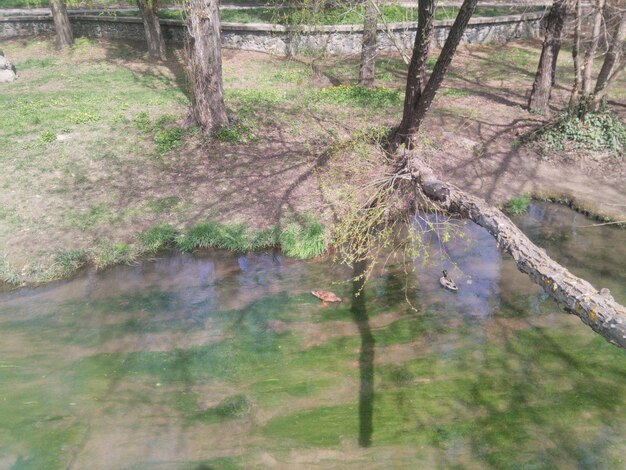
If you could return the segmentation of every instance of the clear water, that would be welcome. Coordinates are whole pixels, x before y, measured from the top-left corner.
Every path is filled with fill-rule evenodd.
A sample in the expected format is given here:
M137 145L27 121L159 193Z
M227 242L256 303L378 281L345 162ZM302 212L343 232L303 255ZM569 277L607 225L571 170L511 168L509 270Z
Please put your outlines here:
M517 272L511 260L500 257L490 236L472 224L461 224L465 237L450 244L444 254L435 239L428 264L416 260L417 271L406 276L400 263L376 275L354 299L350 271L327 262L299 262L271 254L237 256L230 254L175 255L99 273L90 272L70 282L0 294L0 469L29 469L412 468L609 469L626 468L626 353L606 343L576 318L562 313L548 297ZM626 303L626 231L605 227L579 227L592 222L562 207L537 204L519 222L549 253L600 288L608 287L619 302ZM341 304L324 306L308 292L313 289L331 289L345 299ZM440 269L447 268L461 288L457 294L439 288Z

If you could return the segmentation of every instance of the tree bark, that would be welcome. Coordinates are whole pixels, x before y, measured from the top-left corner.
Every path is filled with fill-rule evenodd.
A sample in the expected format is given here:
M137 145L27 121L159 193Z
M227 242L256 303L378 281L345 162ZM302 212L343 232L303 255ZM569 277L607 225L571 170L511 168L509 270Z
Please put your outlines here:
M145 35L148 47L148 51L150 56L156 59L165 60L166 56L166 52L164 40L161 31L158 14L158 0L137 0L137 4L141 12L144 28Z
M375 76L375 61L377 42L377 8L375 2L378 0L367 0L366 3L362 45L361 62L359 76L359 85L366 87L373 87Z
M527 275L550 295L569 313L576 315L586 324L612 344L626 349L626 308L615 301L607 290L600 292L586 281L573 275L565 268L550 258L546 252L532 243L500 210L446 182L439 180L425 163L417 158L410 158L406 170L408 176L432 206L433 203L440 209L469 219L483 227L496 239L498 247L512 256L519 270Z
M581 31L582 11L581 0L576 0L575 5L575 20L574 39L572 51L574 70L574 81L570 95L570 98L568 108L569 114L572 115L576 106L580 100L580 86L582 79L582 72L580 64L580 41Z
M582 86L584 96L587 97L591 94L593 88L592 85L592 72L594 59L602 29L602 18L605 4L605 0L597 0L594 7L593 24L590 43L586 51L583 66Z
M548 105L551 92L555 79L555 74L558 55L561 47L561 38L567 10L567 5L566 0L555 0L546 19L546 25L545 36L541 55L531 92L528 104L528 110L536 110L544 113L548 111Z
M626 37L626 11L622 11L616 14L621 15L617 24L611 35L609 48L606 54L596 82L594 93L596 94L596 98L606 88L609 81L614 74L620 67L620 62L623 51L623 44Z
M50 0L50 7L56 33L56 45L60 48L73 45L74 43L74 39L64 0Z
M426 65L434 28L434 16L435 4L433 0L421 0L418 5L418 27L416 33L412 55L409 66L406 87L403 114L401 122L394 136L394 146L396 147L401 144L409 145L411 135L417 133L416 124L416 112L423 90L425 82Z
M422 88L429 45L432 35L433 28L434 2L430 0L421 0L419 4L418 28L407 81L403 118L392 142L392 148L404 143L408 149L415 145L419 129L444 78L469 21L475 10L478 0L464 0L442 50L426 85Z
M186 4L187 24L186 43L188 62L187 66L188 78L191 90L191 101L188 121L193 122L200 126L205 134L209 134L229 123L224 101L223 90L219 9L219 0L187 0Z

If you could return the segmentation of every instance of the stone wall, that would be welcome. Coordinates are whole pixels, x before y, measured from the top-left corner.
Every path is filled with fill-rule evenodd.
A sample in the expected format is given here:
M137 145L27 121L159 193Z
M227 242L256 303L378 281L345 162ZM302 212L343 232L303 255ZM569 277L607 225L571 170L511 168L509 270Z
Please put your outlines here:
M268 24L254 24L222 23L222 40L224 47L280 54L324 51L331 54L359 54L361 49L362 25L315 26L300 28ZM524 14L489 18L475 18L471 20L463 38L463 43L504 43L513 39L536 37L540 34L540 26L543 13ZM79 37L144 40L143 24L140 18L73 15L70 18L74 34ZM55 32L51 16L15 16L11 17L0 17L0 39L32 36ZM395 43L408 50L412 48L417 22L389 24ZM182 43L184 39L184 24L177 20L161 20L165 42ZM434 44L442 47L452 25L452 20L435 21ZM392 52L396 48L386 32L381 30L378 35L379 50Z

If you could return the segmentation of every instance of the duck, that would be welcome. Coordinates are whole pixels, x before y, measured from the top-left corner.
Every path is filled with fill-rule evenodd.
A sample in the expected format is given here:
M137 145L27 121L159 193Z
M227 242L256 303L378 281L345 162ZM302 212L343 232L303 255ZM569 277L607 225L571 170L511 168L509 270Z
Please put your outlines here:
M441 285L445 288L452 291L458 291L458 288L455 282L448 277L448 274L446 270L442 270L443 275L439 280Z
M318 298L325 303L330 302L341 302L342 300L341 298L332 292L327 291L323 291L319 290L321 291L312 291L311 294L316 297Z

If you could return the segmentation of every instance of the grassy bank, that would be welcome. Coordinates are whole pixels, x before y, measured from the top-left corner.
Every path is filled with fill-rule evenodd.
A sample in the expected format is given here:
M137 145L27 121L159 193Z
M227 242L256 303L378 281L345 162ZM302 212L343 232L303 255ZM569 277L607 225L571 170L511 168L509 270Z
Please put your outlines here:
M280 248L286 256L305 259L321 255L327 250L327 239L324 227L313 219L309 218L300 223L292 221L283 228L277 227L261 230L255 230L238 223L221 223L208 221L197 223L182 233L169 224L159 224L136 236L132 243L119 243L101 242L88 249L61 249L52 254L52 264L40 265L27 272L20 272L5 258L0 258L0 285L19 286L29 283L41 283L70 277L86 266L102 269L119 264L131 264L140 258L149 256L168 249L174 249L189 252L199 249L217 248L243 253L276 248Z
M100 268L146 256L165 247L190 250L200 247L217 247L245 251L280 246L288 256L309 257L320 253L333 239L333 232L346 208L357 208L364 188L380 176L385 164L378 147L385 134L400 121L406 66L397 56L377 59L376 88L364 89L355 84L359 68L358 58L331 58L288 60L259 53L225 50L223 67L226 102L232 121L212 139L205 139L197 129L181 127L188 109L182 50L169 49L169 61L155 64L146 59L144 42L94 41L79 37L72 51L57 53L52 37L38 40L5 41L4 52L17 66L20 80L0 86L0 146L9 150L0 154L0 278L11 284L36 283L64 277L89 264ZM521 109L540 52L535 45L519 44L506 47L472 46L460 51L427 119L421 151L439 171L446 172L458 183L495 202L507 201L511 196L551 191L577 195L576 189L590 186L562 176L566 168L558 167L558 180L543 177L547 167L514 136L546 120ZM456 174L454 168L507 165L515 161L514 181L508 172L484 173L480 188L472 188L474 171ZM610 184L597 187L598 215L606 212L601 196L615 206ZM565 83L571 71L567 56L556 76ZM617 86L613 98L623 101L625 87ZM619 162L615 156L599 162Z

